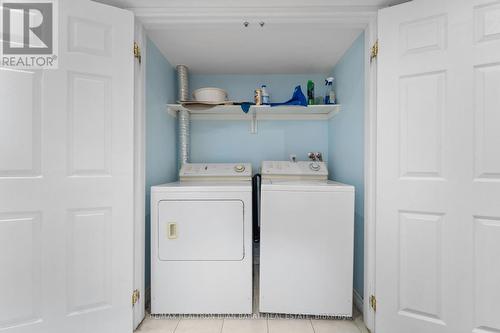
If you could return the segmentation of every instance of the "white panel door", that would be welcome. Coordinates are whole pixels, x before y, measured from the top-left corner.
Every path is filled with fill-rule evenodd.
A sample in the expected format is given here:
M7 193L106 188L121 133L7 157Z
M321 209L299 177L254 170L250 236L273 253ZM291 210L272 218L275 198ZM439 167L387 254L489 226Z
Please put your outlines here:
M39 71L0 69L0 283L3 291L0 300L0 331L25 333L132 332L133 224L133 61L132 53L133 17L129 12L89 1L59 1L59 69Z
M145 81L146 35L141 22L135 21L134 28L134 34L135 40L140 48L142 55L140 59L136 59L134 63L134 135L135 139L134 156L134 194L135 198L134 209L134 290L139 290L139 298L135 304L133 309L134 323L134 329L137 328L145 317L145 199L146 195L145 190L145 116Z
M376 282L377 309L376 332L437 333L459 333L464 332L487 333L500 332L500 207L500 1L482 0L417 0L379 11L379 20L377 165Z

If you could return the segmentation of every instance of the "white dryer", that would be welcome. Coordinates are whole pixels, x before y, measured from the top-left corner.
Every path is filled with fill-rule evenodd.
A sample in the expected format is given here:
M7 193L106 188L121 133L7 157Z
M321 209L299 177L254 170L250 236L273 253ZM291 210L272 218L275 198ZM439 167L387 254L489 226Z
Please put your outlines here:
M252 187L251 182L252 172L250 164L185 164L180 171L181 181L152 187L151 192L151 262L152 266L151 291L151 314L252 314Z
M324 162L298 162L276 161L262 163L260 263L260 312L352 317L353 267L354 203L354 187L327 180L328 172Z

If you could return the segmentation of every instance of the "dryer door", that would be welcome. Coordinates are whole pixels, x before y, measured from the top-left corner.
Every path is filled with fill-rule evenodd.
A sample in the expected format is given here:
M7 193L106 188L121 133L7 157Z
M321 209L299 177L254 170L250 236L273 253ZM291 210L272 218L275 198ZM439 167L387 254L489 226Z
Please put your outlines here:
M244 237L243 233L244 211L244 203L239 200L164 200L159 203L158 222L158 241L159 247L158 251L160 260L169 261L238 261L244 258Z

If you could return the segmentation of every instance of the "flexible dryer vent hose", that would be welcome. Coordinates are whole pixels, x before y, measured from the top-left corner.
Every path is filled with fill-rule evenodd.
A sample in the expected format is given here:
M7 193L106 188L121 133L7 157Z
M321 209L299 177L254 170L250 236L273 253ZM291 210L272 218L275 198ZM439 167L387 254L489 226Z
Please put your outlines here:
M186 110L179 110L178 113L178 131L179 157L180 165L188 163L189 159L189 149L190 143L189 145L190 133L190 113Z
M180 110L182 111L178 111L178 139L179 151L178 153L180 166L181 166L189 161L190 123L190 116L189 112L185 110ZM179 65L176 67L177 71L178 99L180 101L185 101L189 100L189 88L188 67L184 65Z

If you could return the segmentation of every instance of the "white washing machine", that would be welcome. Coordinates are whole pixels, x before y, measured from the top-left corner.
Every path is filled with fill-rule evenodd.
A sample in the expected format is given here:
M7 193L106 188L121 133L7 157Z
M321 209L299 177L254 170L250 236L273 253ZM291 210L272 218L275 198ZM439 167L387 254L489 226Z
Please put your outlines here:
M328 174L326 164L322 162L298 162L277 161L262 163L260 263L260 312L352 317L353 269L354 203L354 187L327 180Z
M252 314L252 187L251 182L252 172L250 164L185 164L180 171L181 181L152 187L151 192L151 261L152 265L151 286L151 314Z

